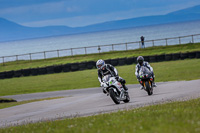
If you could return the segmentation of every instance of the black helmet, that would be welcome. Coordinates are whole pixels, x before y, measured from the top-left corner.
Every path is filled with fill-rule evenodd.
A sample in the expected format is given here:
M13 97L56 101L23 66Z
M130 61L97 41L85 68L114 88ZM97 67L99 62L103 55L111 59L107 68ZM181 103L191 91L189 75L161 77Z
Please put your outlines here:
M141 65L143 64L144 58L142 56L138 56L137 58L137 62Z

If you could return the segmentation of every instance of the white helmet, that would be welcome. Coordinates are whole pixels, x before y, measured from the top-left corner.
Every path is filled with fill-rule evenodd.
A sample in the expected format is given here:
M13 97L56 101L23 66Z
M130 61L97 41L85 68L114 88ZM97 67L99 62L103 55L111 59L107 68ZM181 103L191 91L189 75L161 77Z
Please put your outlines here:
M102 69L105 65L105 61L101 59L99 59L96 63L97 70L98 69Z

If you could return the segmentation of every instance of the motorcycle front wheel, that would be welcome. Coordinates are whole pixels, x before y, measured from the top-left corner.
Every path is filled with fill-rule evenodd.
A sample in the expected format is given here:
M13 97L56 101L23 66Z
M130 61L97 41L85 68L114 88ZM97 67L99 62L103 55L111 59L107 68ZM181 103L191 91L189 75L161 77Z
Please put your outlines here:
M109 93L111 98L114 102L116 104L120 104L120 100L116 97L118 97L112 88L111 90L110 88Z
M147 90L148 95L152 95L153 94L152 90L152 86L151 88L150 85L148 81L145 82L146 88L146 92Z

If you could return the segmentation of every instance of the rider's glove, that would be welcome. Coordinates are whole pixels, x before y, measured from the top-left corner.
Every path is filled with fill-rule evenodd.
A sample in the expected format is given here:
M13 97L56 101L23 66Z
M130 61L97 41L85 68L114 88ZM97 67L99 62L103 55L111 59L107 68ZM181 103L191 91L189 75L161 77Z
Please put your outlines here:
M103 81L102 83L101 81L100 86L103 87L104 85Z
M136 76L138 80L140 77L139 75Z
M119 77L120 76L115 76L115 78L118 82Z

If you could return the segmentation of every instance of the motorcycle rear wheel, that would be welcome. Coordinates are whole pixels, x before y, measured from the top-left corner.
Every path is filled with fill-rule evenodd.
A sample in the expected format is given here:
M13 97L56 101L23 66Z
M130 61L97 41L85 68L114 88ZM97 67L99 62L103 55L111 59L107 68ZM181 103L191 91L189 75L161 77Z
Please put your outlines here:
M114 102L116 104L120 104L120 100L117 98L116 94L113 89L110 89L109 92L111 98Z

